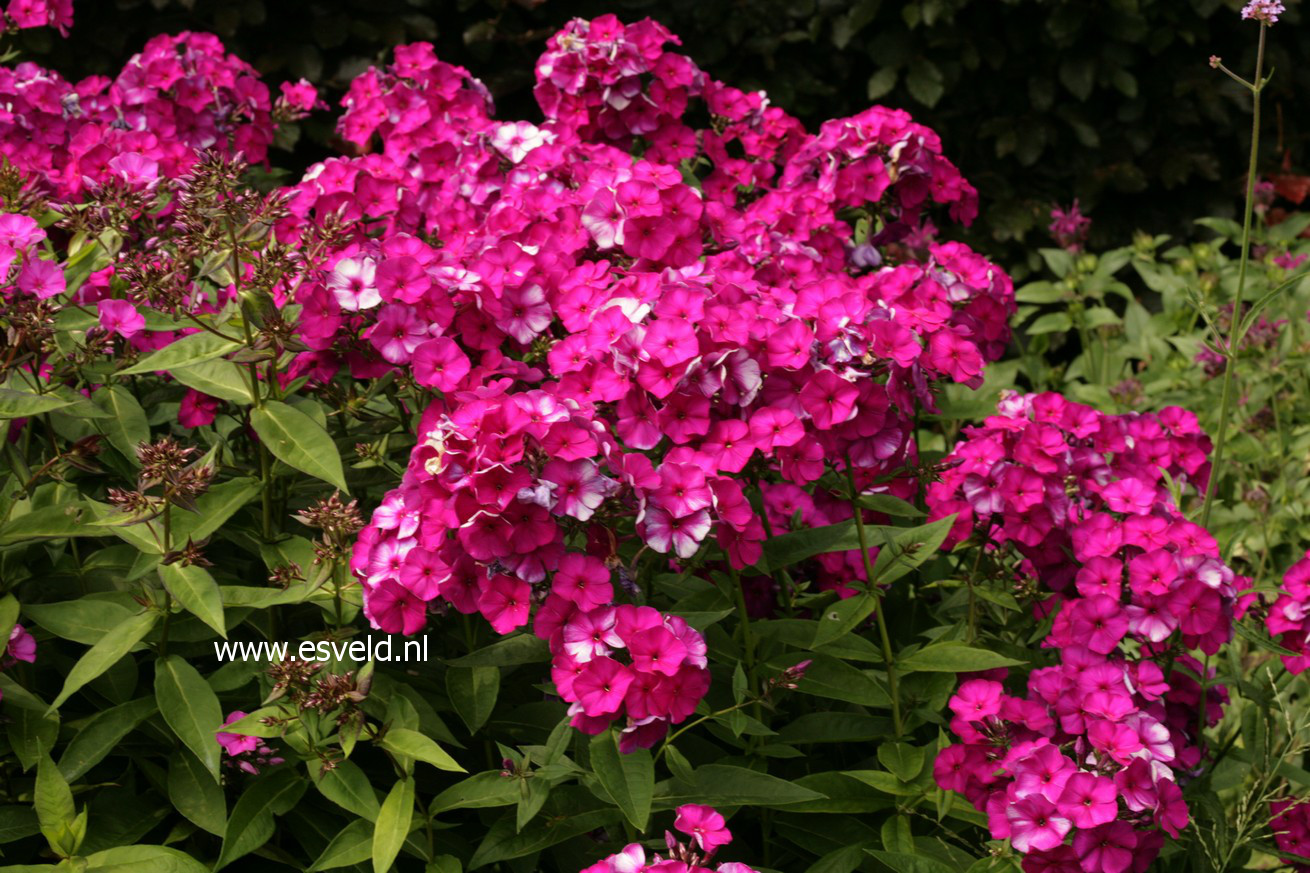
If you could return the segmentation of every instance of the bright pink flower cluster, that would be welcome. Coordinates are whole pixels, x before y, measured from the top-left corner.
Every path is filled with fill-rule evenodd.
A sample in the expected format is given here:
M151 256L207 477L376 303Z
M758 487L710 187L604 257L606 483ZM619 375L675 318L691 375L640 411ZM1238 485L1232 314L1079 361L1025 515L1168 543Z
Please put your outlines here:
M579 720L615 717L620 698L632 722L688 713L704 690L703 665L690 656L663 671L644 669L634 634L692 650L695 636L652 612L608 612L610 598L578 604L556 591L570 559L582 557L607 591L623 540L687 561L712 538L739 569L759 560L765 529L746 491L769 472L798 488L815 483L834 460L849 458L863 481L894 472L913 456L912 415L916 406L932 409L935 381L979 385L983 365L1003 353L1014 303L1008 276L960 243L924 243L924 258L884 263L877 247L918 231L925 206L944 203L959 220L972 218L977 196L941 153L938 138L900 112L876 108L810 134L763 98L714 83L687 59L663 49L673 36L652 21L625 27L611 16L572 23L552 41L537 71L545 124L493 122L485 88L422 45L401 47L391 68L366 72L350 89L341 133L362 146L380 139L381 153L317 164L300 185L280 237L294 241L309 222L342 219L362 228L352 243L323 255L321 276L297 289L306 351L292 370L326 380L344 364L359 378L401 367L437 397L423 414L408 470L359 539L352 565L365 587L367 615L382 630L414 632L434 599L483 614L501 633L525 625L535 603L547 614L545 638L613 621L604 647L628 650L634 662L571 660L562 670L630 677L652 703L609 688L602 705L572 698ZM846 209L858 209L882 223L859 255ZM692 100L708 109L709 127L690 128ZM704 175L686 174L673 163L693 156Z
M140 53L132 57L113 80L95 75L75 84L30 62L0 69L0 153L27 174L41 179L45 194L61 199L73 198L86 189L115 183L139 190L161 177L178 178L194 164L198 150L213 149L226 154L242 153L248 161L262 162L273 139L275 107L268 89L253 68L234 55L227 54L217 36L186 32L152 38ZM279 102L291 113L314 105L313 87L299 82Z
M1306 556L1292 565L1285 573L1278 598L1270 608L1265 620L1267 629L1271 636L1278 637L1281 646L1297 654L1281 656L1284 664L1291 673L1300 674L1310 668L1310 551Z
M1299 860L1310 856L1310 804L1303 798L1293 800L1274 801L1270 806L1273 817L1270 824L1278 848L1293 855L1298 856L1298 860L1285 859L1296 873L1307 873L1310 869L1310 864Z
M67 289L62 265L54 260L41 257L44 252L43 244L47 236L36 220L27 215L18 213L2 213L0 217L0 299L7 300L18 294L28 295L41 299L47 299L63 293Z
M939 785L962 793L987 814L993 835L1025 853L1025 871L1143 871L1161 846L1161 829L1175 835L1189 820L1176 780L1201 762L1198 728L1218 721L1228 694L1222 686L1201 687L1193 676L1210 677L1188 649L1214 654L1230 638L1237 591L1250 585L1223 564L1212 536L1182 516L1168 488L1207 482L1209 443L1192 414L1170 407L1155 415L1107 415L1054 394L1004 397L998 414L970 430L947 461L954 463L927 494L931 517L959 514L950 542L976 536L980 546L1015 558L1018 574L1052 591L1037 612L1055 617L1043 646L1059 649L1058 664L1031 671L1025 697L1009 696L996 677L966 681L951 700L952 729L963 742L943 749L934 767Z
M73 22L73 0L10 0L4 10L5 26L20 29L27 29L48 26L57 28L61 35L66 37Z
M692 839L684 844L666 830L667 859L656 855L648 862L645 848L639 843L630 844L620 851L584 869L581 873L715 873L754 873L753 868L738 862L719 863L714 869L707 866L717 849L730 843L732 838L722 815L709 806L689 804L677 808L674 827Z

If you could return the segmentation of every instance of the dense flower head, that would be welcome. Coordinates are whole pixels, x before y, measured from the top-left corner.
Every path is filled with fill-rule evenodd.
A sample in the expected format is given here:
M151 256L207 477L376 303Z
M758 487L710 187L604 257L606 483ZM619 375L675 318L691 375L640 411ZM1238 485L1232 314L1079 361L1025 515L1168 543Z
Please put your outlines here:
M1295 654L1282 654L1282 660L1287 669L1296 675L1310 669L1310 551L1306 556L1289 567L1284 575L1278 598L1269 609L1265 619L1266 626L1270 635L1278 639L1282 646Z
M1300 873L1310 872L1310 865L1299 860L1310 856L1310 806L1304 798L1275 801L1269 805L1272 815L1270 826L1278 848L1297 857L1294 859L1284 859L1289 866Z
M584 869L581 873L756 873L750 866L737 862L720 863L715 867L709 867L712 858L719 848L730 843L732 839L721 814L709 806L690 804L677 807L674 828L691 838L687 843L682 842L674 834L666 831L667 856L655 854L648 858L645 847L638 843L630 844L620 851Z
M628 25L609 16L570 24L550 42L536 72L544 124L495 121L485 89L464 70L439 62L427 44L400 47L392 64L359 77L343 102L342 137L378 152L317 164L298 186L278 236L290 242L329 217L361 228L346 244L323 253L320 272L295 290L306 347L289 374L325 378L344 366L363 379L401 368L432 393L407 470L358 541L352 566L365 588L366 613L380 629L413 632L434 600L483 615L502 634L529 624L553 645L557 687L586 731L626 716L628 742L648 745L692 710L707 686L701 636L677 620L613 596L622 553L646 550L680 562L715 547L738 569L758 562L766 529L746 490L759 481L769 513L782 484L806 494L817 517L850 518L816 482L841 459L867 487L914 459L913 410L934 410L936 383L981 384L983 366L1004 352L1014 303L1009 277L964 245L920 235L927 208L938 203L963 222L976 212L976 193L944 157L937 137L901 112L879 108L825 124L815 136L765 99L715 82L685 57L666 50L674 37L651 20ZM823 585L852 594L861 559L853 553L823 556ZM875 219L860 258L849 209ZM698 175L683 173L678 163L700 156ZM901 241L920 234L913 255Z
M1237 592L1251 584L1223 564L1213 537L1181 515L1169 488L1207 483L1209 443L1193 415L1173 407L1156 414L1107 415L1054 394L1008 395L983 426L969 429L948 460L948 470L927 492L931 518L958 514L949 542L971 537L1049 594L1036 605L1037 615L1054 617L1043 647L1057 649L1058 661L1028 674L1026 694L1013 696L994 678L963 682L950 702L952 730L962 743L943 749L934 768L939 785L962 793L988 815L992 834L1025 853L1025 870L1043 870L1068 860L1070 870L1105 871L1145 870L1160 845L1160 830L1176 835L1189 819L1178 784L1201 762L1198 726L1218 722L1228 693L1189 651L1213 654L1231 637ZM1204 690L1193 676L1206 677Z
M263 162L274 135L273 105L268 88L250 65L225 51L217 36L185 32L154 37L111 79L95 75L75 84L30 62L0 68L0 93L5 108L0 113L0 155L40 182L43 193L59 199L72 199L86 190L117 182L129 184L158 175L174 179L194 166L199 150L213 149L228 154L242 154L248 161ZM296 107L312 106L311 86L298 82L288 97Z
M1279 0L1251 0L1242 8L1241 17L1245 20L1255 20L1263 24L1274 24L1278 22L1280 15L1286 11L1284 4Z
M4 9L5 24L18 29L27 29L48 26L54 27L66 38L73 23L73 0L9 0Z

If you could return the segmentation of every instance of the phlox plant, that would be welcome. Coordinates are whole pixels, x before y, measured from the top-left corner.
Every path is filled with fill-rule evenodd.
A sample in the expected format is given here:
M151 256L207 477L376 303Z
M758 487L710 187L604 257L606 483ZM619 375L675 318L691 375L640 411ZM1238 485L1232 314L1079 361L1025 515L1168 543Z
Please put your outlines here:
M950 235L976 218L979 200L934 133L901 110L877 107L809 129L761 93L741 91L701 70L658 22L575 19L549 39L534 72L539 119L501 119L483 83L424 44L403 45L348 84L334 128L348 154L324 156L297 180L279 185L277 146L325 102L309 82L269 85L210 34L156 36L115 75L74 83L28 62L0 70L0 256L5 344L0 351L0 630L10 642L0 681L5 722L0 847L17 870L553 870L578 871L956 870L1103 871L1212 868L1296 856L1300 808L1278 774L1299 752L1291 675L1304 655L1304 567L1293 567L1276 595L1265 564L1218 535L1238 513L1217 491L1225 424L1211 443L1203 394L1116 411L1092 386L1111 357L1066 368L1012 332L1042 295ZM1238 360L1276 347L1279 321L1255 322L1239 277L1223 341L1192 350L1222 386L1219 412L1231 413ZM1075 207L1052 217L1070 299L1123 268L1084 267L1087 218ZM1215 790L1236 798L1241 761L1256 774L1227 831ZM350 657L365 641L425 653L425 660ZM1078 326L1110 348L1107 316ZM1263 39L1278 4L1251 4ZM1217 282L1206 325L1224 317Z

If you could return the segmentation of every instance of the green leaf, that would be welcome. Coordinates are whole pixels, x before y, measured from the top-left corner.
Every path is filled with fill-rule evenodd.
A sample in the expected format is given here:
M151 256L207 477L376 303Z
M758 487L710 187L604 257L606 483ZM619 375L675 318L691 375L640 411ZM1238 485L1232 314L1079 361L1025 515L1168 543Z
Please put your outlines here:
M867 852L895 873L960 873L959 867L926 855L883 851L868 849Z
M357 818L338 833L308 869L307 873L360 864L368 860L372 853L373 827L370 821Z
M371 822L376 821L380 808L380 804L368 778L360 767L350 760L343 760L331 769L324 769L315 781L316 787L323 796L345 809Z
M9 641L20 612L20 604L13 594L5 594L0 600L0 640Z
M171 368L169 372L180 383L199 392L213 397L243 405L249 405L254 402L251 392L251 386L245 371L236 363L226 360L208 360L188 366Z
M784 534L765 540L763 548L768 567L773 570L783 568L823 553L859 549L859 543L853 519L836 524L818 527ZM871 526L866 526L867 533Z
M1047 304L1057 302L1065 298L1065 291L1051 282L1043 280L1029 283L1016 290L1015 295L1015 300L1020 303L1039 304Z
M155 690L156 700L165 721L182 742L192 751L217 782L220 777L220 747L215 738L215 731L223 722L222 709L215 694L195 667L178 655L167 655L156 662Z
M805 694L854 703L860 705L877 707L890 706L890 699L886 690L876 681L864 672L844 661L830 656L814 653L802 679L797 684L797 691Z
M881 837L884 849L890 852L903 852L913 854L915 849L911 826L908 816L898 814L890 817L883 822L881 829Z
M88 719L66 747L59 760L59 769L66 780L73 783L118 746L122 739L157 710L154 698L144 697L103 710Z
M76 401L72 399L51 394L37 394L0 387L0 419L27 418L73 405Z
M41 831L53 851L62 857L70 857L75 854L81 841L75 834L75 823L78 818L71 790L51 758L45 753L38 763L34 792L34 805Z
M866 86L866 96L871 101L879 100L891 92L896 85L899 75L898 69L891 66L886 66L881 68L868 79Z
M207 570L198 565L162 564L158 569L160 578L165 587L183 608L195 615L226 639L227 635L221 594L217 583Z
M216 783L207 769L193 754L184 749L179 749L170 757L167 781L168 797L173 806L187 819L209 833L222 837L226 829L227 811L223 789Z
M830 607L824 610L820 616L812 647L816 648L834 641L848 634L872 614L878 603L878 597L867 593L860 593L853 597L838 601Z
M296 469L323 480L348 493L339 451L325 429L306 414L293 407L279 401L270 401L251 412L251 424L267 448L274 456Z
M251 477L242 477L227 481L213 487L196 500L196 509L194 513L183 512L174 514L173 539L175 544L184 543L188 538L197 541L210 537L239 510L258 496L262 487L259 480Z
M66 677L62 690L50 707L50 711L54 711L85 684L103 673L124 656L150 632L158 618L158 612L146 611L128 617L119 623L90 648L73 666Z
M175 341L143 358L134 365L118 371L115 375L124 376L166 371L189 366L223 356L243 347L241 343L230 341L206 331L199 331Z
M44 705L36 701L40 709L35 709L14 705L13 695L6 688L5 699L10 705L10 722L7 729L9 744L25 771L34 766L54 748L59 732L59 719L57 713L46 713Z
M40 833L38 818L31 804L0 806L0 844L10 843Z
M922 517L925 513L906 501L893 495L884 493L867 493L858 496L858 502L863 508L895 517L911 518Z
M1042 315L1024 329L1024 333L1028 335L1036 335L1052 333L1061 333L1069 331L1073 325L1070 316L1064 312L1054 312Z
M508 806L517 802L520 796L520 791L516 780L505 778L498 769L475 774L438 794L429 805L429 811L434 814L450 810L469 808L488 808Z
M654 787L654 767L652 757L648 749L635 749L626 756L619 751L617 734L608 730L593 737L590 743L590 758L593 772L602 786L637 831L645 831L650 814Z
M414 783L412 778L405 778L396 782L383 803L374 830L372 842L373 873L387 873L392 867L408 836L414 812Z
M24 604L22 608L23 614L42 628L58 637L89 646L97 643L108 633L135 614L129 608L113 601L89 598L42 604Z
M509 636L478 650L458 658L451 659L447 663L453 666L470 667L504 667L551 661L551 656L549 644L532 633L520 633Z
M956 513L928 524L907 528L879 528L883 542L875 543L881 547L873 566L874 579L880 584L887 584L895 581L939 554L939 550L955 521Z
M139 464L136 451L138 445L149 440L150 430L144 410L130 390L121 385L103 386L93 394L91 400L111 415L101 422L100 428L112 445L134 464Z
M130 845L107 849L88 856L86 873L208 873L209 867L182 851L164 846L142 845Z
M448 693L456 710L471 734L476 734L489 718L494 708L500 684L500 670L495 667L452 667L447 670L446 681Z
M1025 663L988 650L971 647L959 642L944 642L930 645L897 659L897 668L903 672L940 672L955 673L981 671L1002 667L1017 666Z
M905 783L890 772L874 770L856 770L852 771L844 771L845 775L856 779L884 793L895 796L910 796L919 794L921 790Z
M1236 634L1261 649L1278 654L1282 656L1297 657L1296 653L1279 644L1268 636L1267 634L1252 628L1245 622L1240 620L1232 622L1232 627Z
M934 63L922 56L917 56L910 63L906 84L911 95L919 102L930 108L936 105L943 95L945 90L944 78L940 70Z
M701 803L712 806L756 806L780 809L788 804L824 799L823 794L797 785L793 782L761 772L724 764L710 764L696 768L692 781L676 780L666 795L660 796L661 804Z
M259 848L271 837L274 831L274 816L282 814L294 806L305 790L306 783L293 768L285 767L273 771L262 778L246 786L240 795L227 822L220 856L213 869L215 873L232 862Z
M468 772L432 739L417 731L404 728L390 728L383 737L380 743L382 747L396 754L425 762L441 770L457 772Z
M878 748L877 755L879 762L902 781L909 782L915 779L922 770L926 757L926 751L903 742L882 743Z
M6 523L0 527L0 544L10 544L41 538L62 538L91 535L84 526L83 519L87 514L88 501L73 501L58 505L40 508L21 515L16 514Z
M467 869L473 870L492 863L530 855L570 839L620 821L623 815L616 809L606 808L565 815L548 816L516 833L516 816L508 815L498 820L489 831L468 863Z

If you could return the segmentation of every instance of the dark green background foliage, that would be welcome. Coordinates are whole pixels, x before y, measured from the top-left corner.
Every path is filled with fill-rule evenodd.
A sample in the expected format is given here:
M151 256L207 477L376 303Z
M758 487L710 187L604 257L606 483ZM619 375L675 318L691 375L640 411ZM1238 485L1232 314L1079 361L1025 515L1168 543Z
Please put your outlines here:
M1238 88L1206 64L1211 53L1249 75L1256 28L1235 23L1237 0L714 0L97 0L77 4L77 24L67 42L46 30L22 35L24 53L69 75L112 72L152 34L190 29L216 32L233 50L273 78L304 76L327 87L334 102L350 78L397 43L422 39L435 42L443 59L466 66L490 85L505 117L537 117L531 93L533 63L548 35L570 18L613 12L628 20L651 15L682 36L686 51L713 75L741 88L767 88L774 101L809 124L860 111L873 100L907 108L942 135L948 154L983 193L979 232L1004 242L1034 229L1040 243L1050 203L1080 197L1097 221L1094 242L1119 243L1138 227L1181 232L1189 215L1232 214L1241 195L1241 156L1249 139L1249 110ZM1275 79L1265 98L1274 125L1261 166L1276 171L1286 152L1298 169L1306 167L1310 125L1293 110L1290 95L1310 90L1310 34L1298 26L1304 14L1295 2L1269 40ZM301 163L318 158L331 129L325 112L297 148Z

